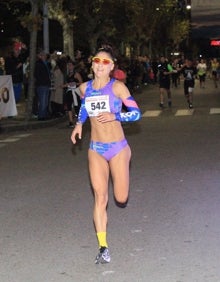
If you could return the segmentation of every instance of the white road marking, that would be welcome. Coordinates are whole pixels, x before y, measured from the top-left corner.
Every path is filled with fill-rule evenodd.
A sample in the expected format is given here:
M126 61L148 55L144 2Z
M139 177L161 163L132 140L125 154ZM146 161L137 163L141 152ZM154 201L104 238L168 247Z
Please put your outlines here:
M159 110L148 110L144 112L142 116L145 117L158 117L161 113L163 111Z
M110 274L114 274L115 272L116 271L109 270L107 271L102 272L102 275L105 276Z
M140 229L134 229L130 231L132 232L130 233L141 233L143 231Z
M33 134L17 134L19 135L14 135L14 136L9 138L9 137L2 140L0 140L0 148L4 148L2 147L6 146L7 143L10 143L18 141L22 139L23 138L25 138Z
M175 116L189 116L193 115L194 111L194 109L179 109L181 110L177 110L175 114Z
M211 108L210 110L210 114L220 114L220 108Z
M19 134L14 136L17 138L22 138L27 137L33 135L31 134Z
M3 140L0 140L0 143L6 143L15 142L21 139L19 138L7 138Z

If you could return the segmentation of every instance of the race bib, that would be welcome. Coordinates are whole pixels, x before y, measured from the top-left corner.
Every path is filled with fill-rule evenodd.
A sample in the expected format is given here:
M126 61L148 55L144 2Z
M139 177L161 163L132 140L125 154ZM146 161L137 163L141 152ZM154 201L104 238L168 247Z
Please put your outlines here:
M89 116L97 116L99 113L104 112L110 112L109 97L108 95L102 95L98 96L86 97L85 102L85 106Z

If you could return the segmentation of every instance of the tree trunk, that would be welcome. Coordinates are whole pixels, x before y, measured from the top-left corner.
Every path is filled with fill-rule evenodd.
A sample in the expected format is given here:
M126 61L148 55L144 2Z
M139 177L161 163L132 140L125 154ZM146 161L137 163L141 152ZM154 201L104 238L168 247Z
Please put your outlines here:
M43 35L44 41L43 39L44 47L44 51L49 54L50 50L49 43L49 27L48 10L48 5L46 0L43 5Z
M30 62L29 84L28 91L28 100L26 106L26 117L25 119L27 123L31 119L32 113L33 99L35 95L35 85L34 74L36 59L37 36L38 26L37 18L38 14L39 6L38 2L35 0L30 0L32 9L31 11L31 15L33 19L30 35L30 50L29 54Z
M90 49L92 54L94 54L96 52L97 46L97 38L99 37L94 34L93 37L88 38Z
M69 56L73 59L74 59L74 47L73 30L73 26L72 21L71 21L67 19L65 22L64 20L62 24L63 30L63 45L64 53Z

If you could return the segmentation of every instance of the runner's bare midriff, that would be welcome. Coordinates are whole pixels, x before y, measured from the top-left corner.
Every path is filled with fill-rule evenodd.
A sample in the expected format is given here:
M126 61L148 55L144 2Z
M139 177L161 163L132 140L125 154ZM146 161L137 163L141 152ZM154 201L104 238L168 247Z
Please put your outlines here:
M104 123L99 122L96 117L90 117L91 127L91 140L93 141L97 141L105 143L119 141L123 140L125 138L122 127L120 122L115 120L115 121L108 122Z

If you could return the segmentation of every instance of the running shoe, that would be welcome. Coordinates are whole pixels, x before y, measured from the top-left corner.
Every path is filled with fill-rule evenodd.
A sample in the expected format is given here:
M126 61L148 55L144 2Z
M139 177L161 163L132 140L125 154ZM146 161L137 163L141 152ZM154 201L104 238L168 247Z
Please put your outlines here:
M109 263L111 259L110 256L109 251L107 247L101 247L99 250L99 252L95 259L95 264L99 264L100 263L102 264Z

